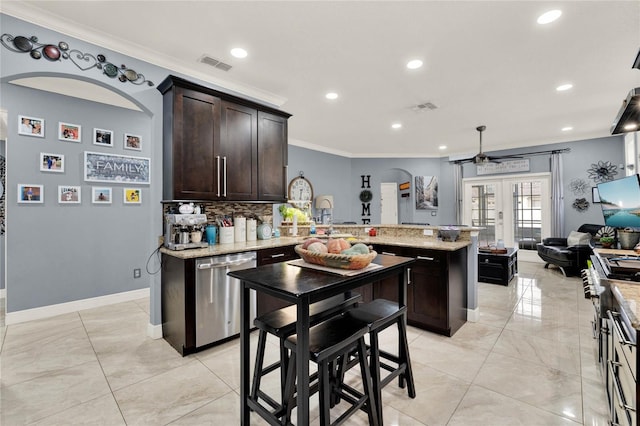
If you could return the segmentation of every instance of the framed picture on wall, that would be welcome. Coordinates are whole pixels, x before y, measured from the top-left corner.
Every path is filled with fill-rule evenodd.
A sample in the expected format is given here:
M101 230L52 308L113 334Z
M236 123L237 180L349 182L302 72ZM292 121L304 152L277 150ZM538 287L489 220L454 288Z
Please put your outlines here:
M438 180L436 176L416 176L415 178L416 210L437 209L438 207Z
M17 203L43 203L44 199L44 186L39 184L17 184Z
M112 187L92 187L92 204L112 204Z
M61 154L45 153L40 152L39 157L40 171L51 172L64 173L65 163L64 155Z
M141 189L139 188L124 188L123 193L123 198L124 204L141 204Z
M127 133L125 133L124 136L124 148L127 149L141 151L142 149L142 145L141 147L142 140L141 136Z
M58 125L58 136L59 140L65 141L76 142L81 142L81 126L79 125L69 123L59 122Z
M81 204L81 186L77 186L59 185L58 188L58 196L57 196L59 204Z
M44 138L45 120L41 118L19 115L18 118L19 119L18 134L21 135L39 137Z
M93 144L103 146L113 147L113 131L99 128L93 128Z
M598 189L597 187L592 187L592 203L601 203L601 202Z

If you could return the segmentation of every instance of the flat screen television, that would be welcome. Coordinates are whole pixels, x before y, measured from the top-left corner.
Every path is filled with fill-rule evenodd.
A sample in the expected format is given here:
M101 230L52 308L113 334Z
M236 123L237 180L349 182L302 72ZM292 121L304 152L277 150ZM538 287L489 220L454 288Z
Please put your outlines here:
M602 210L606 225L618 228L632 227L636 228L640 228L640 176L638 174L612 181L601 183L597 185Z

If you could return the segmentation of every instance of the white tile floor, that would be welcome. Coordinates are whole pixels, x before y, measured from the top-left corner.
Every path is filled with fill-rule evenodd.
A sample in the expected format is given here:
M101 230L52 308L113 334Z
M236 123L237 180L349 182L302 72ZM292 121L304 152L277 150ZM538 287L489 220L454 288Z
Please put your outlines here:
M604 389L594 358L595 345L590 333L591 303L583 298L580 279L562 277L558 270L544 270L541 264L519 262L519 276L507 287L481 283L479 287L480 322L465 324L452 339L409 327L410 348L418 398L410 400L404 391L390 384L383 392L385 425L606 425L607 411ZM239 347L238 340L183 358L163 340L147 338L148 300L138 300L27 323L0 327L1 425L8 426L28 424L49 425L89 424L94 425L239 425ZM348 425L364 425L368 422L363 412L348 420ZM383 332L383 345L392 343L394 330ZM270 360L277 356L276 346L272 340L268 354ZM266 390L277 384L274 379L264 381ZM266 424L253 415L254 424ZM317 415L317 403L312 408L312 417Z

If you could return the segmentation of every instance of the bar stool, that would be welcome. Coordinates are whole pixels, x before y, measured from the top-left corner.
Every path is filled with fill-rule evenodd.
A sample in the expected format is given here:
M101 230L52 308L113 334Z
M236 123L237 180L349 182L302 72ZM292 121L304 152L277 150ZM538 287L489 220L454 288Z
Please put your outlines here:
M253 323L259 330L256 358L250 397L260 408L259 398L272 408L271 415L278 419L282 413L283 404L285 397L285 384L289 357L289 353L284 344L285 339L295 333L297 316L295 306L289 306L268 313L256 318ZM359 293L347 293L334 296L310 305L310 325L312 326L340 314L350 308L356 306L361 297ZM280 367L280 398L279 402L260 389L262 377ZM264 362L267 334L271 334L279 338L280 360L265 367Z
M404 315L407 307L399 307L398 303L383 299L376 299L371 302L363 304L346 312L344 316L354 321L367 323L369 328L369 350L372 381L378 409L378 416L379 424L383 425L382 412L382 401L381 390L395 378L399 377L399 386L403 389L407 385L409 398L415 398L416 393L409 352ZM398 327L399 351L398 356L379 349L379 333L395 323ZM344 360L347 364L342 368L339 380L342 381L344 377L344 372L356 364L355 360ZM381 376L381 369L391 372L383 378ZM395 366L390 365L383 360L391 361Z
M309 333L309 359L318 365L318 382L310 387L310 395L319 391L320 425L325 426L340 425L350 416L361 409L367 412L369 425L378 426L378 412L371 374L367 359L367 350L364 336L369 332L369 325L365 322L359 321L342 314L310 328ZM285 414L282 420L282 424L290 425L292 409L296 406L296 355L297 335L292 335L285 340L285 347L291 351L291 356L289 361L285 391L287 397L285 404ZM360 366L360 370L363 383L363 394L342 381L337 381L335 366L339 364L339 360L351 355L355 356ZM338 417L335 421L331 422L330 412L334 393L344 400L351 403L351 407Z

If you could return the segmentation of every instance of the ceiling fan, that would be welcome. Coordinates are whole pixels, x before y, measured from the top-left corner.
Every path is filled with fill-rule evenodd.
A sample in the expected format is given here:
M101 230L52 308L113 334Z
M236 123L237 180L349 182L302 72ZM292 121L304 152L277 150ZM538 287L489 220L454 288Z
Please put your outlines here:
M492 163L500 163L500 161L504 159L517 158L523 158L520 156L512 155L494 156L490 156L486 154L482 151L482 132L486 130L486 125L482 125L475 128L479 133L479 153L473 157L460 162L471 162L477 165Z

